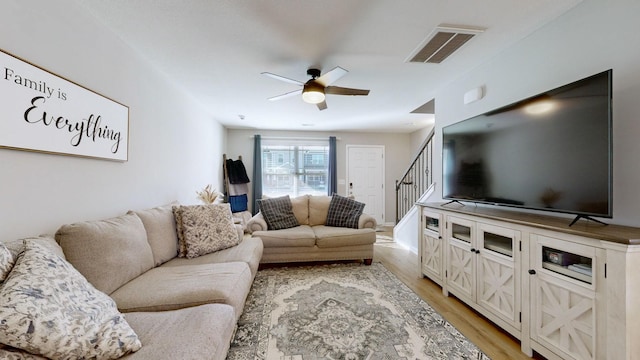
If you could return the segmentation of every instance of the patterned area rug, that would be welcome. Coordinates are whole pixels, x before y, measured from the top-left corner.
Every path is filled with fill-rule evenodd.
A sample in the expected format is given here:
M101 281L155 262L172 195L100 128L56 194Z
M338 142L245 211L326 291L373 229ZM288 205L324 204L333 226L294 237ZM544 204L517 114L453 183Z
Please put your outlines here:
M392 274L378 262L368 266L357 264L344 264L266 269L258 272L249 296L227 359L233 360L264 359L300 360L333 359L354 360L397 359L490 359L484 354Z

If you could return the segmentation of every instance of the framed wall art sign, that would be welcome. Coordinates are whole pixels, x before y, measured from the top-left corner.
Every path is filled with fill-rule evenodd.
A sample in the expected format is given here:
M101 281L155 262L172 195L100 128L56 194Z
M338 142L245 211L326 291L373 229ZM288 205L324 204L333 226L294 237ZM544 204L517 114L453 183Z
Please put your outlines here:
M129 111L128 107L77 84L62 78L48 71L0 50L0 147L12 149L70 155L119 161L128 161L128 153Z

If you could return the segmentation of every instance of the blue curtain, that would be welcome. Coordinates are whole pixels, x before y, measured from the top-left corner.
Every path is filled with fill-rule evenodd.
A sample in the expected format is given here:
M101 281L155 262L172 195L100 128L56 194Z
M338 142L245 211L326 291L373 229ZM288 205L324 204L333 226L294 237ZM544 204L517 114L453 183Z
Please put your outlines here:
M329 136L329 153L328 176L328 195L331 196L335 193L337 193L337 169L336 140L336 136Z
M262 199L262 166L261 159L262 161L261 144L261 136L256 134L254 137L254 148L253 171L252 194L253 194L252 213L254 215L259 211L257 200Z

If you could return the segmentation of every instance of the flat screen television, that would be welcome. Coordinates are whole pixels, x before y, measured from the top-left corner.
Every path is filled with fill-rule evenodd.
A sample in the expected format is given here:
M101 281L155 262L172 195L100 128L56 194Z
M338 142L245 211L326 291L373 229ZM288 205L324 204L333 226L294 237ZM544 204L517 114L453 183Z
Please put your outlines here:
M545 92L472 118L458 122L443 128L443 199L461 202L473 202L576 214L574 222L581 218L599 217L612 218L612 69L603 72Z

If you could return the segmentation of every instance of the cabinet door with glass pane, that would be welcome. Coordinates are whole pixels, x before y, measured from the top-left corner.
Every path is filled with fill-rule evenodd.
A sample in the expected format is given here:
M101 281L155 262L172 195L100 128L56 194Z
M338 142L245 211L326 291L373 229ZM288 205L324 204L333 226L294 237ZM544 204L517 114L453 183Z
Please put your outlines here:
M510 229L478 222L477 227L478 250L477 265L478 290L476 302L481 306L519 330L520 328L521 295L520 286L520 232Z
M532 268L529 272L531 276L532 302L531 317L532 321L531 338L566 359L596 359L597 350L596 325L597 316L596 299L596 285L598 265L595 248L575 243L540 235L532 235Z
M474 222L459 218L453 217L448 217L447 224L447 274L446 278L447 290L451 292L458 297L466 301L475 302L475 297L476 279L475 272L476 256Z
M421 219L421 266L422 274L442 286L443 285L444 261L443 243L440 226L441 222L441 215L423 209Z

